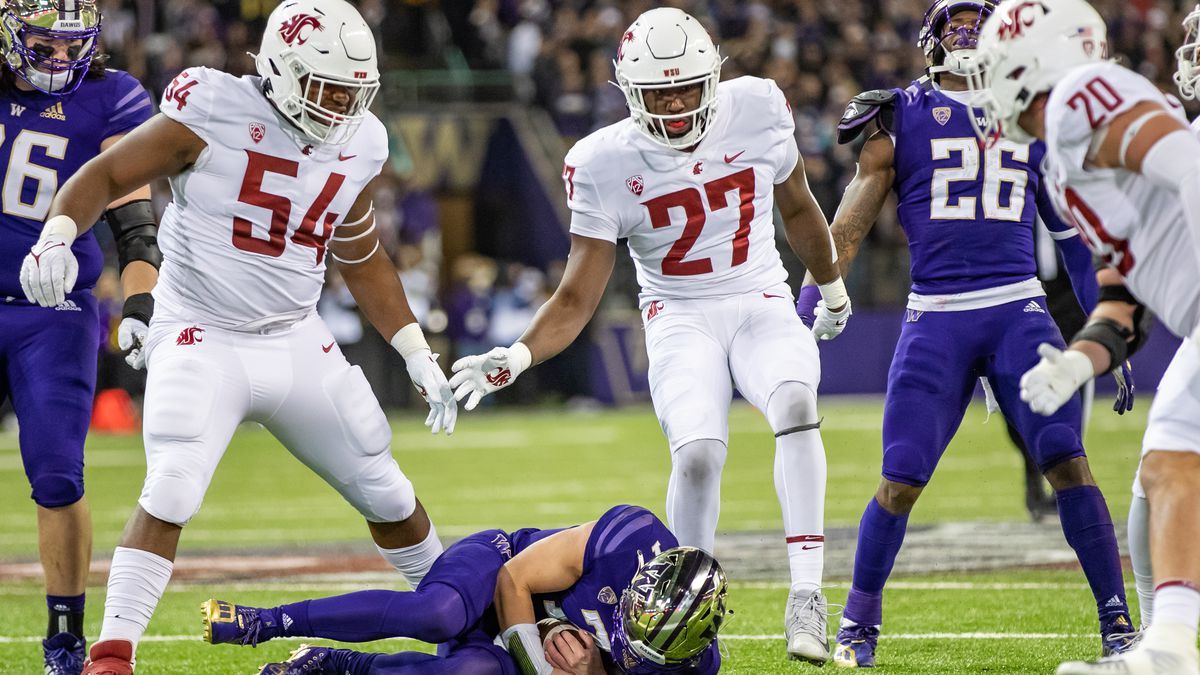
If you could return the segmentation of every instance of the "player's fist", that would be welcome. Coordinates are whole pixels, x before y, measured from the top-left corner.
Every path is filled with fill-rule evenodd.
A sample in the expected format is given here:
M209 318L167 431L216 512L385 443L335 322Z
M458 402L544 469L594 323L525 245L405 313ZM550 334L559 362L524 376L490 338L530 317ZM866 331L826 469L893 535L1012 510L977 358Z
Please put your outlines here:
M20 283L27 300L44 307L54 307L64 302L66 294L72 291L78 275L78 263L71 249L71 242L65 237L58 235L43 236L32 248L22 263L20 274Z
M455 399L461 401L466 398L465 408L469 411L474 409L483 397L509 385L531 364L532 358L530 351L522 342L516 342L510 347L497 347L485 354L464 357L455 362L452 366L453 375L450 380L450 385L455 389Z
M450 385L436 360L438 356L427 349L420 349L405 357L407 372L418 391L430 406L430 411L424 423L435 435L444 428L447 434L453 434L457 416L457 403Z
M601 661L593 638L588 633L569 625L553 628L542 643L547 660L556 672L560 671L574 675L588 675L593 663Z
M1094 376L1093 365L1088 355L1076 350L1061 350L1049 343L1042 343L1038 348L1037 352L1041 359L1038 364L1025 373L1020 380L1020 398L1029 404L1033 412L1046 416L1051 415L1064 405L1080 387Z
M144 345L148 330L148 326L141 319L133 317L126 317L119 323L117 341L120 349L127 352L125 359L128 365L136 370L144 370L146 363L146 356L144 350Z
M824 300L818 301L812 329L813 335L819 340L830 340L839 336L845 328L852 311L848 296L842 305L835 310L830 308Z

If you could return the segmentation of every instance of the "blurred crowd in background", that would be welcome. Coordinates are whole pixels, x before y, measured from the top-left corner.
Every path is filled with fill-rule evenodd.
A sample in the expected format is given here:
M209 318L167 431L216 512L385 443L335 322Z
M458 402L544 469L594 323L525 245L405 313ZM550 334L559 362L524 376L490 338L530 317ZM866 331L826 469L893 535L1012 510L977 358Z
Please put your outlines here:
M432 70L506 73L515 99L547 110L567 145L595 129L619 120L627 114L622 93L609 83L619 36L638 14L660 4L676 6L702 19L726 57L722 79L751 74L775 79L791 101L811 188L830 219L854 171L858 147L836 145L836 123L850 98L859 91L905 85L923 74L924 58L915 41L928 0L689 0L654 3L644 0L559 1L539 0L361 0L354 2L377 33L383 72ZM374 200L380 229L420 320L450 358L512 343L557 283L562 264L544 270L470 253L443 261L438 203L433 194L409 188L402 162L387 168ZM103 0L103 43L113 65L137 76L155 96L186 66L204 65L238 74L254 72L253 59L264 21L277 0ZM1173 51L1183 38L1180 20L1195 3L1182 0L1093 0L1109 23L1112 53L1168 89L1174 66ZM893 209L885 209L848 281L857 307L901 304L908 290L908 257ZM361 341L379 346L379 337L363 325L345 288L332 272L320 309L349 355ZM579 380L566 371L546 375L552 394L568 398L581 393ZM121 385L136 387L114 358L103 372ZM114 326L120 315L112 278L98 290L109 293ZM373 381L377 389L405 387L401 367L393 383ZM363 360L376 351L364 348Z

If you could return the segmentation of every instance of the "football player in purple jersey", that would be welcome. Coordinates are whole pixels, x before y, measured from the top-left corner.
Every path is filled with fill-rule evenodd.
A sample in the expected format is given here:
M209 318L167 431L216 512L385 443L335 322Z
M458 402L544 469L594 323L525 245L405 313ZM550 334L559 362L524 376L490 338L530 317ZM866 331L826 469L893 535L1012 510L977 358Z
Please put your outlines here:
M471 673L475 675L547 675L553 673L652 673L717 674L721 660L716 637L725 617L726 578L716 560L699 549L679 546L675 537L655 515L642 507L622 505L608 510L596 521L564 529L487 530L464 538L444 551L414 592L374 590L259 609L211 599L202 604L206 642L255 645L277 637L318 637L349 642L364 642L394 637L408 637L439 644L436 655L414 652L379 654L304 645L285 662L265 665L261 672L271 675L329 674L334 675L380 675L406 673ZM507 650L494 643L499 635Z
M838 635L834 662L845 667L874 667L885 584L903 540L908 517L962 419L979 377L986 378L1006 419L1015 426L1055 492L1062 530L1082 565L1097 604L1103 654L1127 650L1135 634L1129 618L1115 534L1106 503L1090 472L1081 439L1081 407L1078 395L1050 417L1034 414L1019 398L1019 377L1038 362L1038 344L1066 345L1047 308L1043 287L1037 278L1033 239L1035 221L1040 215L1055 239L1085 311L1090 311L1097 297L1089 253L1072 228L1057 218L1039 172L1044 144L1023 145L1008 141L985 148L976 139L964 76L974 59L980 25L996 6L991 0L936 0L926 13L919 41L927 57L927 75L907 88L867 92L854 98L839 126L839 140L844 143L870 131L859 157L858 173L847 190L831 228L844 274L891 191L897 192L899 219L910 244L912 286L905 319L890 370L884 411L882 479L860 522L852 585ZM797 307L802 316L812 303L813 291L805 287Z
M104 68L105 57L96 52L102 17L93 0L9 0L0 10L0 99L0 160L4 184L0 196L0 376L0 399L10 399L20 425L19 446L32 497L37 506L40 556L45 573L49 626L44 646L46 675L79 674L84 658L83 611L92 540L91 520L83 482L83 447L91 415L101 331L93 287L101 271L104 257L93 233L70 239L43 235L43 224L58 188L84 164L148 118L153 110L147 91L128 73ZM154 307L150 295L160 257L148 186L110 203L104 215L116 240L126 300L118 338L130 364L139 369L144 363L139 346ZM32 250L35 265L67 266L74 290L30 288L22 261Z

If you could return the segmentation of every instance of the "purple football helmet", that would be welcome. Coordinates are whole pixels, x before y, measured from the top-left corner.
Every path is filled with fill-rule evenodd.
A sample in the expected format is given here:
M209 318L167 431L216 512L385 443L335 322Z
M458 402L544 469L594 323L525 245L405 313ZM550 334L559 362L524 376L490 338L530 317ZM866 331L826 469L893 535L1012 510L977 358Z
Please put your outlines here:
M974 57L980 29L987 18L996 8L997 2L993 0L935 0L925 14L917 44L925 54L928 74L934 78L943 72L963 76L967 73ZM947 33L945 28L955 14L966 9L979 12L979 18L971 24L958 27ZM950 43L945 39L954 36Z

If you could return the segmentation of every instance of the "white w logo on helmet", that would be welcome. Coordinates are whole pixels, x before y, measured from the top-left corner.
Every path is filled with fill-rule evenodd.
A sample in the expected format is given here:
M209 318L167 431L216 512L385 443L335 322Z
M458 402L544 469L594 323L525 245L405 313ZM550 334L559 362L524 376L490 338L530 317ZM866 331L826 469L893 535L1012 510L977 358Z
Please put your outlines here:
M700 141L711 127L716 105L716 91L722 60L710 37L698 21L681 10L670 8L659 8L643 13L622 36L615 65L617 84L624 94L633 120L651 139L665 146L680 149L691 147ZM698 84L702 88L698 107L676 114L657 114L649 112L645 97L645 91L677 88ZM669 125L690 122L687 132L676 136L668 132Z

